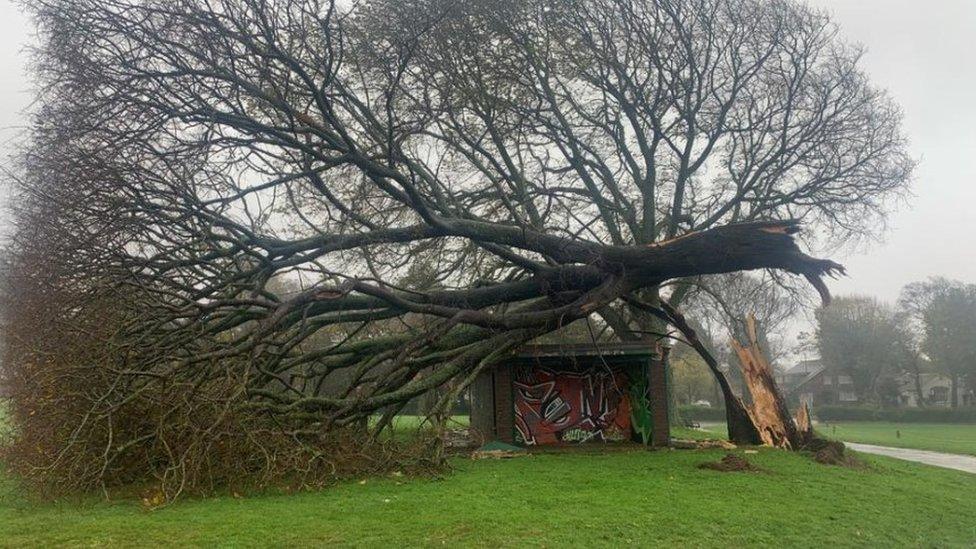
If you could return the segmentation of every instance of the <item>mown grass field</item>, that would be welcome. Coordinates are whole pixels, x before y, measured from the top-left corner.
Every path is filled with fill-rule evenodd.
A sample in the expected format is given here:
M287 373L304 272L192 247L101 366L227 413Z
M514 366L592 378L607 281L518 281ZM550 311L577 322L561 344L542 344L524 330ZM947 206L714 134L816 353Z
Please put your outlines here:
M763 473L722 473L697 469L698 463L721 458L721 451L627 451L616 452L540 454L506 460L455 459L453 472L439 479L373 479L345 484L321 492L187 500L153 511L142 510L135 501L49 504L29 503L17 496L9 479L0 498L0 546L292 546L570 546L671 545L716 547L768 545L783 546L973 546L976 542L976 476L881 458L865 457L868 468L855 470L817 464L805 456L766 449L746 457L767 470Z
M976 424L938 424L916 423L862 422L831 422L817 425L817 430L828 437L846 441L887 446L919 449L961 454L976 455Z
M821 422L816 425L816 430L822 435L833 439L886 446L927 450L960 454L976 455L976 424L914 423L868 422ZM679 437L688 438L725 438L726 432L725 424L705 423L702 429L696 430L680 428L671 430Z

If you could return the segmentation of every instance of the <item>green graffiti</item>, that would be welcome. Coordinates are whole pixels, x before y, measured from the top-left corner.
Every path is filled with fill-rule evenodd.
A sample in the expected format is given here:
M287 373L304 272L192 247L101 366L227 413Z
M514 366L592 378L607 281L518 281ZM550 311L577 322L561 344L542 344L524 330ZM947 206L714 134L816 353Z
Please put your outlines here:
M652 418L648 392L648 385L646 376L639 369L635 369L630 386L631 416L631 426L634 432L639 436L642 443L646 445L651 441L652 431Z

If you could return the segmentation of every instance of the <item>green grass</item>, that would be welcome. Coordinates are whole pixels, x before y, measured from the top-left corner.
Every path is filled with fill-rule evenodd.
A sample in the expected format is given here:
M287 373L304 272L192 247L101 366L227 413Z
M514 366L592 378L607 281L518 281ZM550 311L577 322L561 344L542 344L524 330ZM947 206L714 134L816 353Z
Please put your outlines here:
M709 429L699 429L675 426L671 426L670 433L672 438L681 439L701 440L722 439L726 438L724 431L720 433Z
M11 546L269 546L585 546L654 545L705 546L972 546L976 541L976 476L883 458L865 457L868 468L857 470L820 465L805 456L764 449L748 458L768 471L764 473L721 473L699 470L697 464L722 457L723 451L634 451L540 454L506 460L454 460L454 472L441 479L370 479L365 484L349 483L322 492L184 501L153 511L141 510L134 502L73 504L28 504L7 492L0 498L0 545Z
M819 433L829 438L846 441L895 447L911 448L961 454L976 455L976 424L914 423L868 422L844 422L819 423L816 428ZM710 423L703 425L702 431L682 428L672 428L672 433L679 438L725 438L726 429L724 425Z
M816 429L824 435L838 440L888 446L929 450L961 454L976 455L976 424L939 424L872 422L831 422L826 424L819 424Z

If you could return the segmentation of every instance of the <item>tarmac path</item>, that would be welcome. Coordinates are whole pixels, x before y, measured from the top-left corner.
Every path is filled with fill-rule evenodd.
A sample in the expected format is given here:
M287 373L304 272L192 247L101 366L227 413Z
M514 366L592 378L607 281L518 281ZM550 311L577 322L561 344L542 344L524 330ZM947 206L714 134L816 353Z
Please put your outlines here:
M846 446L854 451L886 456L945 468L953 469L976 474L976 457L972 456L945 453L923 450L890 447L848 442L844 441Z

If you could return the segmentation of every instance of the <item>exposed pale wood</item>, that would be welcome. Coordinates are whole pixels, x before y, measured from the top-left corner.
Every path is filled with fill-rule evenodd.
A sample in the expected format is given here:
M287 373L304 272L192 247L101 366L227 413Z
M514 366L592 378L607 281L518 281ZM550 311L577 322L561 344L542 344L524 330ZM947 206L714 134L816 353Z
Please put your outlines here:
M747 410L758 431L763 444L781 448L796 449L803 445L786 403L775 382L771 366L759 346L754 316L750 315L747 319L747 336L749 341L744 344L732 339L731 344L739 359L744 379L752 397L752 403L747 406Z
M808 406L804 403L797 409L795 420L796 428L800 437L802 442L805 443L813 438L813 429Z

